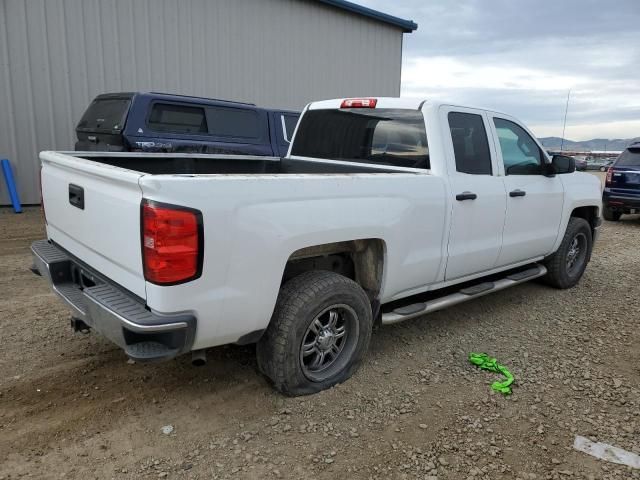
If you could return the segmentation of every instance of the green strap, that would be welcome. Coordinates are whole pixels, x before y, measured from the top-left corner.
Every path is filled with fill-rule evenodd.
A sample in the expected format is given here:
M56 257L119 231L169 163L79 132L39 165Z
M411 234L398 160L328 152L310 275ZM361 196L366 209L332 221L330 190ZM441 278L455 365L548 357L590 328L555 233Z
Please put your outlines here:
M507 380L494 382L491 386L493 390L500 392L506 395L510 395L512 392L510 386L514 381L514 377L505 366L497 363L497 359L489 356L485 353L469 353L469 361L473 364L482 369L501 374L505 376Z

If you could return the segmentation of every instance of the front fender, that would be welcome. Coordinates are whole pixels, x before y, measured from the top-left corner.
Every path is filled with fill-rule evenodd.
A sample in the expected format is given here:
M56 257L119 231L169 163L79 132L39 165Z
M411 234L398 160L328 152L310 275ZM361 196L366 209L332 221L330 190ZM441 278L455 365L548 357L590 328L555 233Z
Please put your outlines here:
M564 197L563 210L557 238L549 255L556 251L559 247L564 237L569 220L576 209L582 207L595 207L597 210L597 216L600 217L602 208L602 185L599 179L593 174L580 172L573 172L575 173L559 175L563 184L564 190Z

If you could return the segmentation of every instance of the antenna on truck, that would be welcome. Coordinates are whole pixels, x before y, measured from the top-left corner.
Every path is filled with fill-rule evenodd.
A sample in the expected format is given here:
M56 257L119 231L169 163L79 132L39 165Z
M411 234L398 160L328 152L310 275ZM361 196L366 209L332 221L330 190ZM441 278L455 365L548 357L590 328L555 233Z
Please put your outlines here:
M571 90L570 88L568 92L567 98L564 117L563 128L561 140L561 147L560 152L564 151L563 150L563 146L565 138L565 133L567 116L569 101Z

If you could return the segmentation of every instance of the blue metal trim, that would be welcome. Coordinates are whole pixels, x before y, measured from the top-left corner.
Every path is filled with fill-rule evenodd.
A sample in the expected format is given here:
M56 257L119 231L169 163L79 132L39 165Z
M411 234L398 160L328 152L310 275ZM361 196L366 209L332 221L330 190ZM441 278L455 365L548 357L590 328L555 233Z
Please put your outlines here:
M393 25L402 29L404 33L410 33L413 31L417 30L418 26L414 21L403 19L375 10L344 0L316 0L322 3L329 5L377 20L386 23Z
M10 162L6 159L2 159L0 162L2 167L8 191L15 213L22 213L22 210L17 190L12 171Z

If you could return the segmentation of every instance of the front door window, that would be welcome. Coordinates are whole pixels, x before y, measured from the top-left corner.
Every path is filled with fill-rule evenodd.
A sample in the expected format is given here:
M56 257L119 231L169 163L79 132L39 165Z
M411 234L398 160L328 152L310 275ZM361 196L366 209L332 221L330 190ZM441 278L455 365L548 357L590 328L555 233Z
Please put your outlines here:
M542 174L542 167L544 160L543 153L533 138L521 127L515 123L501 118L493 118L500 145L506 175L538 175Z

